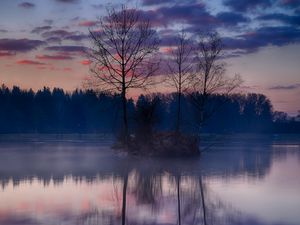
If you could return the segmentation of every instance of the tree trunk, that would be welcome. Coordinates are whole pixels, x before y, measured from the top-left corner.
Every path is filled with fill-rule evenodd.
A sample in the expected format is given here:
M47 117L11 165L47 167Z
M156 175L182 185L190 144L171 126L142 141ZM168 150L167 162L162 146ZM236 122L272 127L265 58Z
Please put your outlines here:
M181 225L181 211L180 204L181 206L180 199L180 175L177 179L177 191L178 207L178 225Z
M178 134L180 131L180 121L181 117L180 119L181 115L181 92L182 91L178 92L178 101L177 116L176 131Z
M126 221L126 195L127 191L128 179L128 175L126 174L125 178L124 176L123 192L122 208L122 225L125 225Z
M201 195L201 199L202 203L201 201L203 212L203 219L204 225L207 225L206 210L205 201L203 187L202 180L202 176L200 176L199 179L199 183Z
M122 92L122 97L123 113L123 138L122 136L125 145L127 146L128 142L129 133L128 132L128 127L127 110L127 106L126 91L125 87L123 87Z

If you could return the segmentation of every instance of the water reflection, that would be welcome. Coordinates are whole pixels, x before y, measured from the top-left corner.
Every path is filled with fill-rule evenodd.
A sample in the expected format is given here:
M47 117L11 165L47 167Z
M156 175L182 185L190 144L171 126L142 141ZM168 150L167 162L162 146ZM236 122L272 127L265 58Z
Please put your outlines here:
M272 139L268 139L263 141L255 142L232 141L215 145L213 150L205 154L201 159L187 160L148 159L132 158L116 153L112 154L107 145L94 142L47 142L7 143L0 146L0 180L2 187L0 194L0 224L66 224L113 225L117 224L140 225L194 224L212 225L247 224L251 225L288 224L295 225L300 223L298 210L300 206L300 141L284 142Z

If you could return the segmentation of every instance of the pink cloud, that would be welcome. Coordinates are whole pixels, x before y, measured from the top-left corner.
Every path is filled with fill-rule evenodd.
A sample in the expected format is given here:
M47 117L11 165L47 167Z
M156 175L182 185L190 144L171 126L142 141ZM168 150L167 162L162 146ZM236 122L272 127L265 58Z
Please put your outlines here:
M20 65L45 65L47 64L38 61L28 60L22 60L15 62Z
M89 60L84 60L80 62L82 65L90 65L91 63L91 61Z
M43 60L72 60L73 58L69 55L61 54L57 54L59 55L38 55L37 54L36 59Z
M14 56L16 55L16 53L7 51L0 51L0 57Z
M78 24L79 26L88 27L94 26L99 22L95 21L83 21Z
M171 54L172 52L172 48L170 47L161 47L160 50L161 52L167 54Z

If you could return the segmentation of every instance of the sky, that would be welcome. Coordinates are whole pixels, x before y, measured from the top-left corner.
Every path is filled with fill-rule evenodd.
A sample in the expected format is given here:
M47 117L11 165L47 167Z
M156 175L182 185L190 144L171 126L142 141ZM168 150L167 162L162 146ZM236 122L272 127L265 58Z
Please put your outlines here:
M90 44L88 29L97 29L97 18L105 15L107 5L118 7L122 2L139 9L145 17L150 19L161 37L161 51L169 45L169 41L179 28L184 27L193 37L199 30L204 31L212 30L220 33L227 53L225 58L228 75L240 74L244 82L241 89L242 93L255 92L267 95L271 100L275 110L287 112L294 116L300 108L300 0L209 0L205 1L191 0L130 0L126 2L118 0L105 1L98 0L0 0L0 82L8 86L17 85L23 88L36 90L45 86L52 87L60 87L70 91L76 88L81 88L84 81L89 75L89 62L83 52ZM163 86L155 88L159 91L164 91Z

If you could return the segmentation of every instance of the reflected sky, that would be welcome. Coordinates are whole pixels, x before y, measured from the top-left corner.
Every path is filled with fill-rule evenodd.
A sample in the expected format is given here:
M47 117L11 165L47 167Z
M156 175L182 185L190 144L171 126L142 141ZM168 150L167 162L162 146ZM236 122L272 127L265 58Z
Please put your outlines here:
M300 205L300 138L260 137L227 137L225 143L223 138L200 158L192 160L143 159L131 158L112 151L109 147L109 138L103 138L103 142L96 138L63 138L58 141L54 141L49 138L25 138L20 142L2 141L0 146L0 181L2 185L0 192L0 225L17 224L121 224L123 196L124 190L126 194L126 224L164 225L169 224L206 224L219 224L296 225L300 223L299 209ZM124 184L128 178L128 185ZM101 142L102 146L98 147Z

